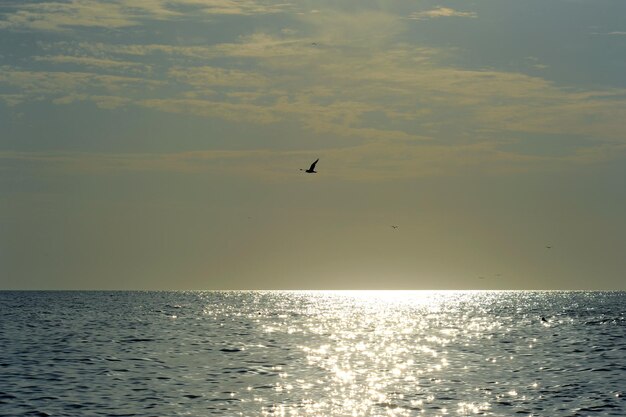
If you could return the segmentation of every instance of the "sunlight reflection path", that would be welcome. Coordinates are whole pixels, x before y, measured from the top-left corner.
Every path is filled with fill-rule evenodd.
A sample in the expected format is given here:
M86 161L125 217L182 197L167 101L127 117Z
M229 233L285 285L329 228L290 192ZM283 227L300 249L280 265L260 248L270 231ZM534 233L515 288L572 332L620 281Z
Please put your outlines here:
M293 381L288 376L280 384L280 390L296 387L304 391L324 391L323 398L311 396L299 406L308 415L316 415L318 409L332 415L370 416L375 415L403 416L420 415L447 415L450 409L438 405L443 399L459 416L483 413L491 407L489 401L479 398L474 402L460 401L454 391L455 382L461 382L458 369L469 371L463 363L465 356L480 355L470 349L464 354L450 356L447 348L451 344L468 347L473 344L473 340L488 338L502 326L498 321L483 315L470 315L467 311L467 292L413 291L325 291L307 293L310 303L306 312L308 317L299 329L283 329L292 333L299 332L313 340L325 342L301 344L300 348L306 355L308 367L319 370L317 379L301 378ZM437 391L446 393L438 398L429 391L431 386L450 385ZM446 370L454 362L454 375ZM273 409L266 412L275 415L277 411Z

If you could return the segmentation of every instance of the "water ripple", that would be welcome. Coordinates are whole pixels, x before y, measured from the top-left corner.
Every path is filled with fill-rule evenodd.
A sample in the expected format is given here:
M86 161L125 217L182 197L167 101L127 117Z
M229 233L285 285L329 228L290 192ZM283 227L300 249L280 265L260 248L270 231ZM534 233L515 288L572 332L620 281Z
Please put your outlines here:
M626 293L620 292L265 292L0 292L0 382L0 416L181 416L185 415L300 416L625 416L626 412L623 389L626 384L626 320L624 310Z

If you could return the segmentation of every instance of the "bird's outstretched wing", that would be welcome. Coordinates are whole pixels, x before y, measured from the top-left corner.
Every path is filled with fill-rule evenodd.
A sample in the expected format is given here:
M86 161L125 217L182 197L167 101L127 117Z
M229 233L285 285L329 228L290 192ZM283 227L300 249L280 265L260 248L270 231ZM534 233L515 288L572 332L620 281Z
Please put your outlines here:
M309 170L313 171L314 170L316 165L319 160L319 159L320 158L316 159L316 161L312 163L309 169Z

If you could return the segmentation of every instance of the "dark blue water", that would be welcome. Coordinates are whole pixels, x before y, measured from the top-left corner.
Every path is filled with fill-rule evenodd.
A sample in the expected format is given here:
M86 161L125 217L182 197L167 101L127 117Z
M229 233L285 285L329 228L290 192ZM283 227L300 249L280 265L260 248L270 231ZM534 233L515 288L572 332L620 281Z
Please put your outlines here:
M379 292L0 292L0 416L362 416L626 416L626 292Z

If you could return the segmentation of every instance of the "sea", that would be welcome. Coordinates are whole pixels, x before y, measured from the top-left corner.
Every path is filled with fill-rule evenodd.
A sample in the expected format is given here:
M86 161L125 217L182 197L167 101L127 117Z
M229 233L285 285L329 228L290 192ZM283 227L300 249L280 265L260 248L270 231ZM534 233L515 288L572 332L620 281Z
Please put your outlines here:
M356 416L626 416L626 292L496 291L215 291L161 292L1 291L0 296L0 416L316 416L321 417Z

